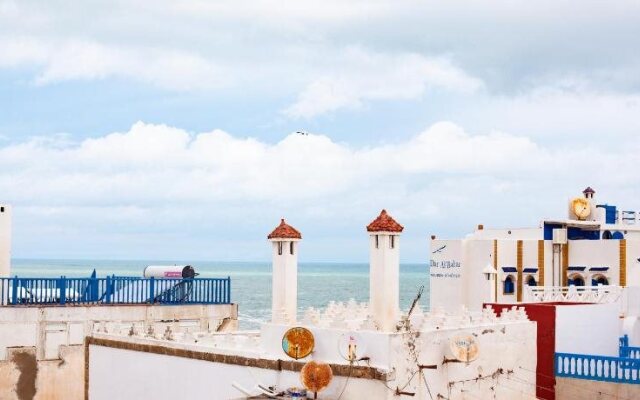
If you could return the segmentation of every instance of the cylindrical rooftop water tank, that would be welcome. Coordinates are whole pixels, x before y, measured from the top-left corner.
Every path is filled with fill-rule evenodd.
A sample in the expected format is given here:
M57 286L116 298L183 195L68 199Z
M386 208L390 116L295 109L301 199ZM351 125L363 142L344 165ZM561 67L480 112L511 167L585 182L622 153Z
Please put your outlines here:
M146 278L154 277L155 278L193 278L197 275L193 267L189 265L175 265L173 266L148 266L144 269L143 276Z

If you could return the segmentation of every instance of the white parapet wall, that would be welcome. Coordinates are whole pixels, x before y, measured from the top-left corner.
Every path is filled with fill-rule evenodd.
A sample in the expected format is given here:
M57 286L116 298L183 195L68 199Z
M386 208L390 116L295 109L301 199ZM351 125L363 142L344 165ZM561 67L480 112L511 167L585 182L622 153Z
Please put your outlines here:
M0 307L0 398L4 400L39 399L84 399L84 345L85 337L95 332L121 334L125 335L143 332L155 332L159 335L196 331L237 330L237 304L222 305L180 305L64 306L26 306Z
M498 319L490 309L481 313L449 315L436 313L412 317L412 327L386 333L376 329L370 319L357 326L353 320L345 320L340 312L331 312L335 318L330 321L324 316L316 323L306 321L299 323L314 334L315 350L310 356L299 360L290 359L282 350L283 333L293 325L264 324L259 332L239 332L228 334L201 333L178 335L168 340L142 334L134 336L96 333L88 342L88 393L91 400L152 398L157 399L191 398L232 399L247 398L238 388L243 388L252 394L259 394L258 386L276 386L278 391L301 386L299 371L304 364L312 360L330 364L334 377L330 385L318 395L320 399L361 400L390 400L399 398L399 391L415 399L529 399L535 397L536 341L536 323L528 320L521 310L510 310ZM461 362L453 356L451 345L461 337L473 338L478 357L468 362ZM355 336L358 344L357 360L351 366L338 349L345 336Z

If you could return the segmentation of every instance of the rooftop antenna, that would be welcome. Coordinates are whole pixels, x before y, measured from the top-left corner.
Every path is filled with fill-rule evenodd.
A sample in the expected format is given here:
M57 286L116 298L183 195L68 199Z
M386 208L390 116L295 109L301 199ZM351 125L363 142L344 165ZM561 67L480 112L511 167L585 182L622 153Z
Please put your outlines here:
M410 331L410 317L422 295L424 290L424 285L421 285L416 296L413 301L409 310L406 316L402 316L400 322L396 326L396 330L400 331L404 327L405 330Z
M417 303L420 299L424 291L424 285L421 285L415 298L414 299L410 308L407 315L407 319L409 318L415 307Z

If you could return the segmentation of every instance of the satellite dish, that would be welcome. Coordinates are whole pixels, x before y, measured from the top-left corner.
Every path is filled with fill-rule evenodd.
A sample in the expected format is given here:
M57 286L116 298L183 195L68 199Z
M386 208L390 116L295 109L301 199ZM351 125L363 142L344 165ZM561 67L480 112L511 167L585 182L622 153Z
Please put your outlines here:
M332 380L333 376L332 369L328 364L314 361L310 361L304 365L301 371L301 382L307 390L314 392L314 399L317 399L317 393L328 387Z
M361 336L355 333L345 333L340 336L338 345L340 354L345 360L350 361L356 361L358 357L364 354L364 342L361 337Z
M313 351L315 343L313 333L307 329L302 327L295 327L286 331L282 340L282 347L284 352L289 356L297 360L308 356Z
M449 342L451 351L452 351L453 355L458 361L467 363L473 361L478 358L479 354L479 349L477 344L473 336L469 335L459 335L451 338Z
M571 209L576 217L580 220L587 220L585 219L590 216L591 210L589 201L585 198L578 197L571 200Z

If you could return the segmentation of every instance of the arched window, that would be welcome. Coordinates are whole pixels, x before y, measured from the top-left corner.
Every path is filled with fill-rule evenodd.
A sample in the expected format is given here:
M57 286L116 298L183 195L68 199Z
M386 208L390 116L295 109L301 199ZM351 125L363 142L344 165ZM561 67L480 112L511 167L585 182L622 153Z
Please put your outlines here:
M525 281L528 286L537 286L537 283L535 277L531 275L529 275L526 279L526 281Z
M375 247L376 249L379 248L379 236L377 235L375 235Z
M592 286L604 285L608 285L608 279L603 275L596 275L592 277Z
M392 250L395 246L395 237L396 236L392 235L390 237L390 247Z
M504 283L503 290L503 294L507 295L509 294L513 294L515 290L514 279L511 275L510 275L505 278Z
M282 255L283 251L283 243L280 241L277 242L278 251L278 255Z
M575 274L571 276L570 276L568 280L568 285L571 286L575 286L580 287L585 286L585 282L584 278L580 275L579 274Z
M290 242L290 254L293 255L294 253L294 242L292 242L294 241Z
M620 240L624 239L624 235L623 233L619 231L615 231L612 235L612 239L616 240Z
M612 235L611 231L607 230L605 230L602 234L602 239L607 240L608 240L612 239Z

